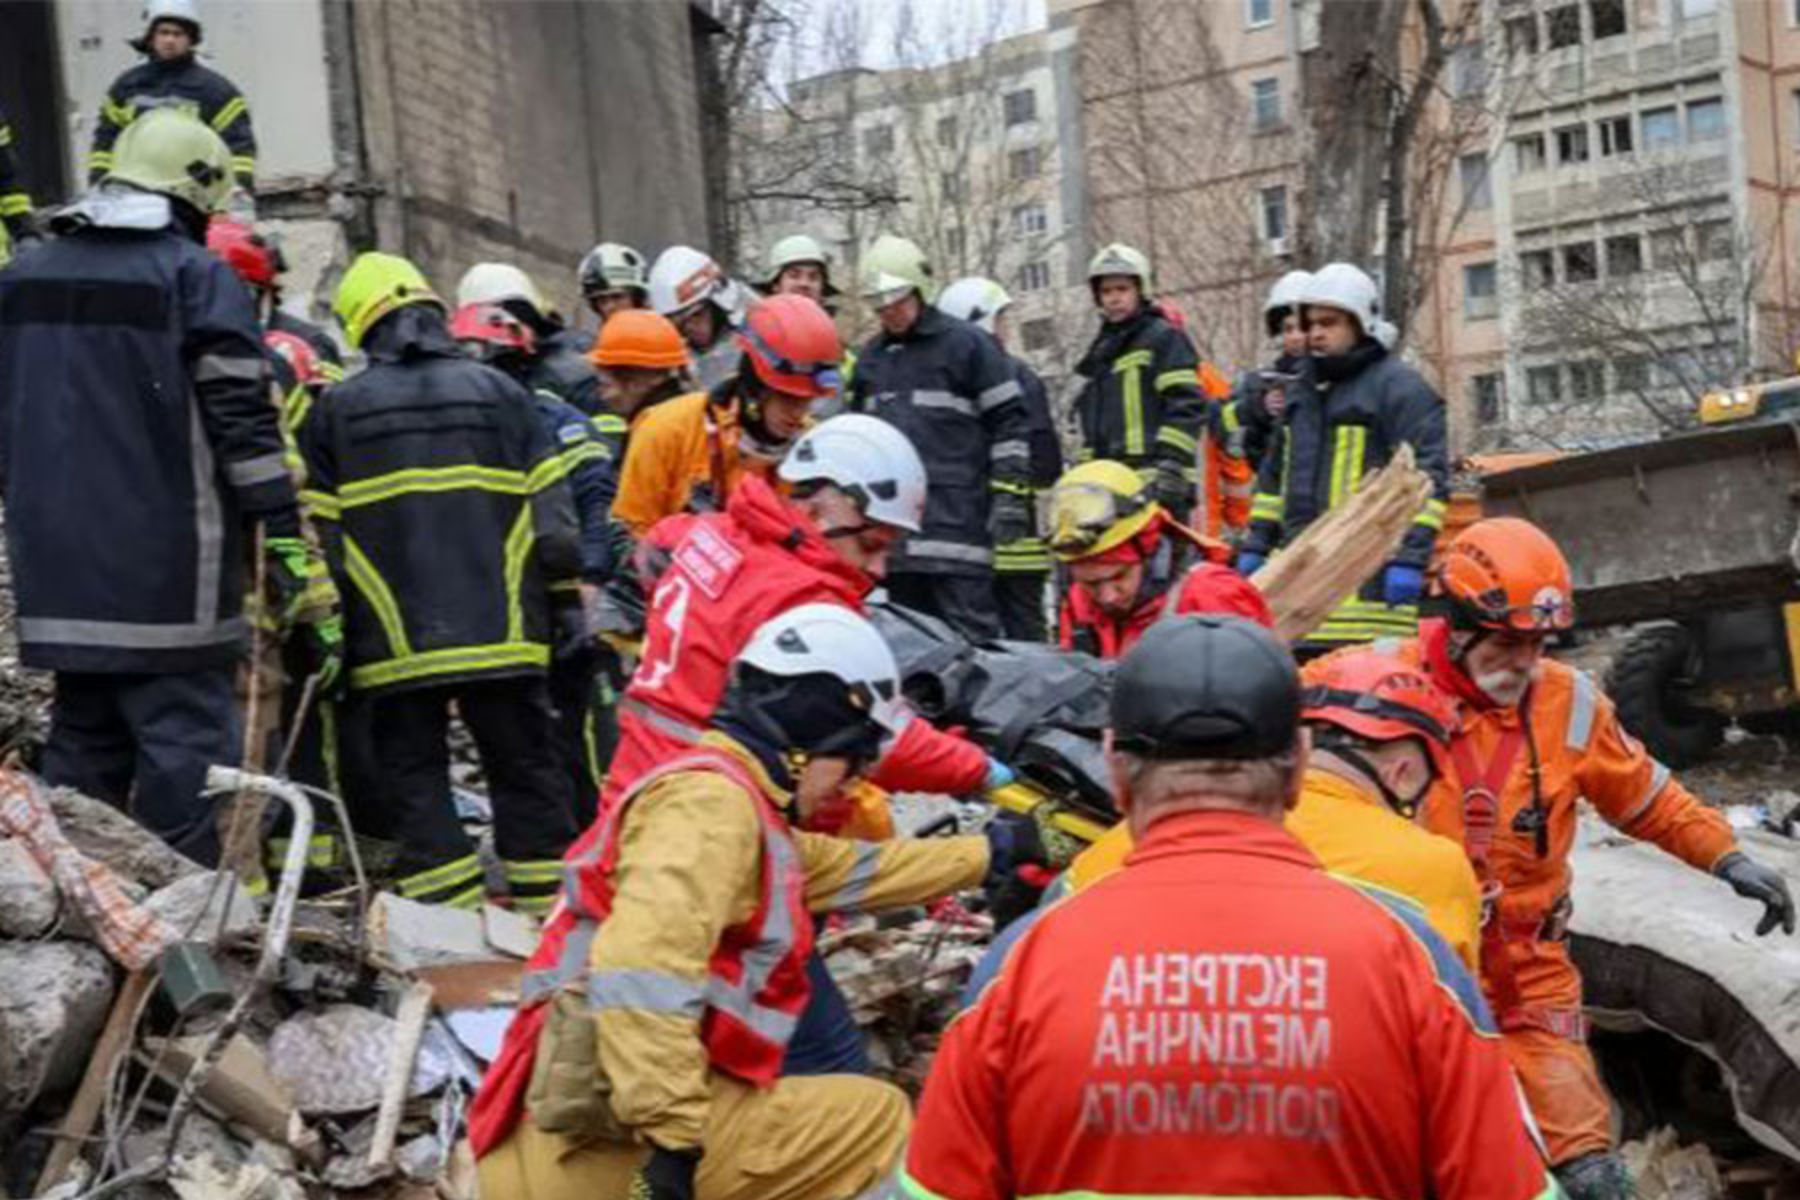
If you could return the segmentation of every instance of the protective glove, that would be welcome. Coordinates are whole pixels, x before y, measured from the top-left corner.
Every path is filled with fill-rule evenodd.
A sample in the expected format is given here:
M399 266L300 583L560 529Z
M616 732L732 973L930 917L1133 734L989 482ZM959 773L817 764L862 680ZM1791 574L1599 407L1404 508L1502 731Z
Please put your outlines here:
M1415 604L1423 594L1424 574L1421 568L1406 564L1394 563L1387 566L1383 574L1383 601L1390 606L1401 606Z
M1034 532L1033 507L1028 497L1014 492L996 489L992 495L989 530L993 545L1000 546L1030 538Z
M699 1150L677 1151L654 1147L650 1156L633 1177L627 1193L628 1200L693 1200L695 1193L695 1177L701 1154Z
M1754 930L1758 936L1765 936L1779 925L1791 936L1796 931L1796 913L1795 904L1786 882L1779 872L1752 859L1742 851L1731 851L1714 866L1714 874L1729 884L1739 895L1761 902L1766 910Z
M1238 573L1247 579L1252 576L1267 562L1267 554L1247 549L1240 549L1237 554L1234 566Z
M305 599L312 575L311 568L317 553L304 537L297 535L267 535L264 540L267 575L274 597L274 618L278 628L284 632L292 629Z
M989 792L1015 782L1017 778L1016 772L1005 763L991 757L988 760L987 773L984 780L983 789Z
M597 644L590 625L586 606L577 598L559 603L553 611L554 628L552 658L558 666L577 666L592 657L597 651Z
M332 700L340 698L345 656L343 621L341 614L334 611L318 619L304 622L296 627L289 643L299 654L303 677L317 677L316 695L319 699Z

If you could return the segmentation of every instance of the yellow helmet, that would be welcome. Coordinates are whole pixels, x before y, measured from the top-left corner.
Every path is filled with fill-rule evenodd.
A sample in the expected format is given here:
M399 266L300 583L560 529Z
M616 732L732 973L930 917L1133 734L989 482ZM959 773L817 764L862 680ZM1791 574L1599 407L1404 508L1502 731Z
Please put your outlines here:
M112 165L105 178L185 202L205 215L221 210L232 187L230 151L218 134L190 113L172 108L153 108L131 122L119 135L113 147Z
M333 311L353 347L360 347L370 328L383 317L401 307L412 304L428 303L444 309L444 304L415 265L403 257L377 252L365 252L357 257L339 284L333 303Z
M1105 553L1132 539L1152 524L1164 510L1151 499L1147 486L1134 469L1117 461L1100 459L1078 465L1063 474L1050 491L1048 530L1051 549L1062 562L1073 562Z

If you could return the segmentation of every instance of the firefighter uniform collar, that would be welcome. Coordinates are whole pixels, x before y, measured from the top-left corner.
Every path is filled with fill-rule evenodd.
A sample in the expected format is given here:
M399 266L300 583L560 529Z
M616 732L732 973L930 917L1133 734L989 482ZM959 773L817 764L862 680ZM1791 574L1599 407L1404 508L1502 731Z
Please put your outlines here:
M1246 813L1224 810L1175 812L1153 822L1125 862L1129 865L1197 854L1242 855L1273 859L1301 867L1320 868L1319 860L1276 821Z
M724 753L742 766L762 791L764 796L780 810L789 813L794 798L792 791L778 784L758 755L740 741L714 728L703 735L697 745Z
M897 335L888 333L884 328L881 335L884 345L888 346L927 339L943 332L948 328L950 318L931 305L922 303L919 316L908 329Z

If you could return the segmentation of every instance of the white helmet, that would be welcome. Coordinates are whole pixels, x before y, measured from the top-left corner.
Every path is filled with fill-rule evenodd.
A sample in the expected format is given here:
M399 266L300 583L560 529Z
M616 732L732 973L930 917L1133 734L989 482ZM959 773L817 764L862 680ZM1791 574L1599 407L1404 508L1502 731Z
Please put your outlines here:
M672 319L708 299L728 314L735 315L744 303L738 284L728 278L717 262L704 252L685 245L676 245L664 250L656 259L648 274L649 305L661 315Z
M1002 285L985 277L971 276L959 279L947 286L937 298L936 307L946 314L978 325L990 334L994 332L995 316L1012 302L1012 298Z
M1272 286L1264 306L1265 325L1268 333L1273 336L1280 332L1281 317L1289 310L1297 310L1301 295L1313 280L1312 273L1301 270L1294 270L1286 273Z
M853 497L867 519L917 534L922 526L928 480L923 462L907 436L889 422L863 414L843 414L826 419L801 435L778 469L779 478L792 484L826 481Z
M829 755L834 751L871 750L902 731L911 714L901 696L899 670L891 649L869 620L842 604L815 602L797 606L761 624L734 660L737 666L752 668L777 680L805 680L807 701L794 700L795 692L751 704L794 745L789 748ZM832 714L831 696L819 694L818 677L840 680L845 686L844 712ZM790 699L792 708L812 710L804 713L783 712L783 699ZM734 684L744 679L734 671Z
M159 21L175 21L189 26L194 46L202 41L202 28L195 0L147 0L141 11L141 24L142 32L139 38L129 44L143 53L148 53L150 33Z
M552 308L530 276L514 265L495 262L476 263L460 278L456 293L456 304L459 309L474 304L501 304L507 301L521 301L528 304L541 316L548 316Z
M1343 262L1333 262L1315 272L1294 298L1299 305L1335 308L1348 313L1357 320L1363 333L1375 337L1380 310L1379 294L1371 277L1355 265Z
M818 264L824 276L823 294L827 296L839 295L839 291L830 281L830 258L820 242L807 234L796 234L780 239L770 249L767 279L763 288L773 290L783 270L792 265L811 262Z
M636 249L620 243L604 242L598 244L584 256L578 268L578 284L583 295L589 298L608 291L635 290L641 302L648 289L647 261Z

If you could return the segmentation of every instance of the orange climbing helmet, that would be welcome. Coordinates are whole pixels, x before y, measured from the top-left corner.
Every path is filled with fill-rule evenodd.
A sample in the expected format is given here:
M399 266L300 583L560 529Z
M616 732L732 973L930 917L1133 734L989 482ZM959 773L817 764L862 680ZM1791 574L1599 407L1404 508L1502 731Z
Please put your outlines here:
M769 297L753 304L735 339L754 375L769 389L793 396L814 399L835 395L840 383L839 368L842 350L834 322L821 306L806 296L787 294Z
M1568 630L1575 622L1570 568L1559 548L1544 532L1523 519L1506 517L1481 520L1460 533L1447 547L1435 579L1433 594L1447 602L1453 624L1460 628L1540 632Z
M1422 672L1390 655L1370 648L1328 656L1309 677L1310 685L1302 692L1302 721L1329 724L1367 741L1381 742L1420 737L1432 748L1444 748L1458 723L1455 702Z
M630 309L614 313L604 324L590 352L590 358L597 366L676 370L689 366L687 348L675 326L665 317L649 309Z

